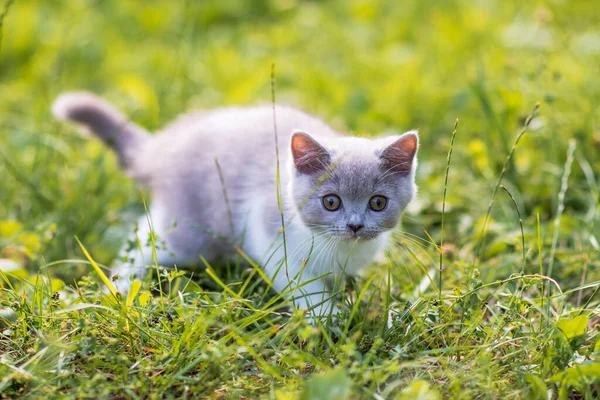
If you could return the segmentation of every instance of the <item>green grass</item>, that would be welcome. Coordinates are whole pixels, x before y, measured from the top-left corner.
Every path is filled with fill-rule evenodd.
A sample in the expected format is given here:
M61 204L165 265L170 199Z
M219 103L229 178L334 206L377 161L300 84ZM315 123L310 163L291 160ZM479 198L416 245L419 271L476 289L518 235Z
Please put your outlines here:
M0 397L176 398L399 398L596 398L600 391L600 345L598 341L600 270L599 184L600 22L594 1L325 1L264 0L258 1L68 1L16 0L3 16L0 60L0 260ZM103 95L149 129L158 128L186 109L271 102L271 63L276 64L276 102L294 104L353 134L372 136L416 128L420 130L419 198L407 215L385 260L345 287L346 313L337 321L312 326L269 291L256 268L242 260L185 273L164 270L125 299L105 294L98 270L114 260L137 215L143 214L145 195L119 170L114 156L99 144L54 121L49 111L52 99L62 91L84 88ZM526 131L521 131L535 104L540 104ZM393 312L393 328L384 325L388 309ZM461 119L453 138L455 119Z

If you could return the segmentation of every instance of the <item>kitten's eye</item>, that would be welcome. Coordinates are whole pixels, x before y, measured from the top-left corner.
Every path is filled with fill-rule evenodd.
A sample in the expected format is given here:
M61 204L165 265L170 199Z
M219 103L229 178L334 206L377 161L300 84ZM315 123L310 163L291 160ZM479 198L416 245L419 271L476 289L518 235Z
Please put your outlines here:
M323 197L323 204L326 209L330 211L335 211L339 209L341 205L341 200L339 196L332 194L330 194Z
M377 195L371 198L369 202L369 205L372 210L378 212L383 210L386 206L387 202L387 198L383 196Z

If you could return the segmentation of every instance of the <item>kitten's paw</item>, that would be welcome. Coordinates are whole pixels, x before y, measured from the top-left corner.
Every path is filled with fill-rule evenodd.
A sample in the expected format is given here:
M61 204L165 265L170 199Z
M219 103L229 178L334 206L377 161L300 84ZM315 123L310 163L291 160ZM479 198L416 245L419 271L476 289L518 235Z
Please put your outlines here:
M387 322L386 324L388 329L392 328L393 326L393 321L394 313L390 308L388 311L387 318Z

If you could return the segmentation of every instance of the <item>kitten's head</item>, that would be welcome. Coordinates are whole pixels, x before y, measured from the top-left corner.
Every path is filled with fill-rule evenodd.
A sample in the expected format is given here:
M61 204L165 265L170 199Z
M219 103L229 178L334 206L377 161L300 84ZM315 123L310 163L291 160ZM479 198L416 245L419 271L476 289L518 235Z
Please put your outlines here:
M358 238L366 240L374 239L380 234L395 227L402 212L415 194L414 176L417 162L416 155L418 144L418 135L414 130L399 136L386 137L381 139L316 137L297 130L291 139L291 175L290 190L301 219L307 227L318 233L324 233L332 237L350 240Z

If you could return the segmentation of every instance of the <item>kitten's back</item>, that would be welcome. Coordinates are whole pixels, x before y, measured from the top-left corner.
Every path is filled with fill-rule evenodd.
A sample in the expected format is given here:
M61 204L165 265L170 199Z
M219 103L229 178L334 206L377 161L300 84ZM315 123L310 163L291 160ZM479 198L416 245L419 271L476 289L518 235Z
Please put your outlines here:
M259 175L268 175L264 178L274 179L275 164L274 121L272 106L260 106L258 107L230 107L192 113L183 115L157 133L140 154L136 163L136 175L143 180L155 181L165 174L171 176L173 171L184 171L203 169L202 174L216 170L215 159L219 162L225 175L230 178L244 177L253 181ZM338 134L320 120L292 107L276 106L276 123L281 166L284 166L289 154L290 137L295 130L308 130L320 136L337 136Z
M275 163L274 138L273 132L276 126L278 133L280 160L284 163L289 154L289 138L295 129L307 130L321 136L333 136L338 135L322 121L292 107L280 106L275 107L277 124L274 124L273 108L269 105L254 107L230 107L184 114L154 135L133 123L111 104L93 94L85 92L70 92L59 95L52 107L53 113L59 120L69 120L93 133L115 151L122 166L135 178L141 182L147 184L171 178L181 173L183 180L196 172L205 173L215 168L215 159L223 165L223 172L232 177L262 173L273 170Z

